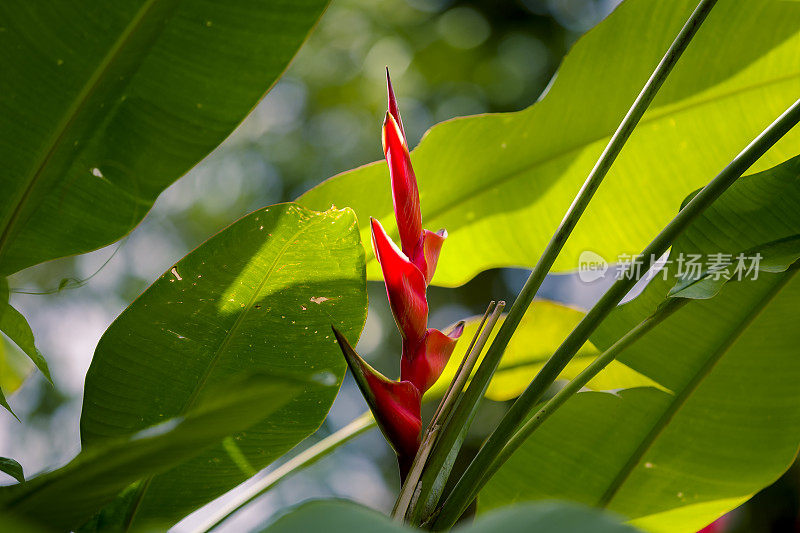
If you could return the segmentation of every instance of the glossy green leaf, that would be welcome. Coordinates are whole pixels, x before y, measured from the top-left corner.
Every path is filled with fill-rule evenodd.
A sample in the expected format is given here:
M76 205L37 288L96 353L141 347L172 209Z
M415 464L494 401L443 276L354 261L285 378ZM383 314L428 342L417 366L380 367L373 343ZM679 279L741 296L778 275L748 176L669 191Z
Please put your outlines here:
M100 340L86 380L81 427L82 442L87 449L184 413L207 388L242 370L281 371L304 379L317 375L337 384L343 379L345 364L331 332L331 324L354 340L364 326L367 304L364 258L355 217L350 209L314 212L292 204L277 204L251 213L207 241L166 272L113 323ZM338 389L309 389L258 424L177 468L142 482L124 515L127 524L161 520L174 521L253 475L316 430L326 415Z
M24 476L23 469L21 465L16 461L10 458L0 457L0 472L4 472L15 479L21 483L25 481Z
M20 516L58 530L71 530L80 525L130 483L145 476L160 472L201 453L227 436L249 428L271 413L279 409L309 387L333 389L332 385L304 382L284 376L264 374L240 376L209 392L185 415L145 429L127 438L120 438L84 451L64 467L31 479L25 483L0 490L0 505Z
M608 508L633 519L633 523L651 531L694 532L773 482L794 461L800 442L800 361L799 357L800 280L795 267L773 261L764 269L725 284L715 297L690 301L621 354L619 360L667 389L633 388L615 395L591 392L578 393L540 427L484 488L478 505L485 511L511 501L560 498ZM771 170L742 178L701 216L674 245L665 276L658 275L636 299L617 308L591 338L595 345L604 350L663 303L678 277L681 255L741 252L800 234L800 157Z
M547 300L536 300L524 316L505 352L486 392L486 397L497 402L516 398L526 387L563 340L584 316L585 312L559 303ZM588 387L594 390L604 390L643 386L658 386L654 381L618 362L614 362L589 382ZM559 379L571 379L583 370L599 353L594 345L587 342L570 364L564 369ZM440 378L427 394L433 397L441 396L451 382L460 363L462 354L456 350ZM463 337L469 339L473 337L482 317L473 317L467 320ZM489 338L491 344L502 322L502 318Z
M122 237L143 218L159 194L227 137L281 74L325 8L329 0L233 0L229 2L161 0L135 0L111 3L82 0L55 3L8 0L0 5L0 141L0 191L0 276L50 259L95 249Z
M617 125L697 2L693 0L628 0L573 46L545 98L521 112L454 119L431 128L412 155L421 194L423 224L430 229L447 228L448 234L433 283L448 286L460 285L482 270L502 266L533 267ZM556 271L577 268L581 251L592 250L613 263L619 254L637 254L674 215L675 207L689 192L701 186L724 167L745 145L795 100L800 89L800 2L719 0L629 140L555 264ZM299 202L320 210L332 205L353 207L361 221L373 215L394 232L388 172L385 163L376 163L342 174L309 191ZM797 154L800 130L794 131L775 146L758 164L766 169ZM368 278L381 279L378 267L369 251ZM368 243L366 225L362 229L363 242Z
M9 304L9 293L7 280L0 277L0 333L4 334L21 349L40 370L50 382L51 378L46 361L36 347L33 334L24 316ZM0 404L10 410L2 393L11 391L3 388L3 384L8 378L9 382L14 381L12 374L7 378L0 378ZM0 337L0 370L6 367L6 361L13 365L11 359L6 359L5 348L2 344L3 339ZM14 367L21 367L17 363Z
M534 531L538 533L634 533L638 530L620 523L616 517L577 505L558 502L549 502L508 507L480 518L473 524L456 528L458 533L529 533ZM271 525L259 531L263 533L292 533L304 531L324 531L328 533L351 533L355 531L368 531L372 533L409 533L420 530L394 522L386 516L351 502L332 500L321 500L306 503L288 512Z

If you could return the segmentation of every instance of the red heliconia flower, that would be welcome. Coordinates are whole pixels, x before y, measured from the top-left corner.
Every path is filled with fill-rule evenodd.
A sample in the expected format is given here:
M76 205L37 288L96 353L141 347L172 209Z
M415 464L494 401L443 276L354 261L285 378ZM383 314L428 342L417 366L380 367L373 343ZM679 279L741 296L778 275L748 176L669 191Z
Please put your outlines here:
M437 329L427 328L428 310L426 290L433 277L443 243L448 234L444 229L434 232L422 229L419 193L406 139L393 90L387 71L388 109L383 125L382 136L383 146L390 173L394 211L399 232L401 247L397 246L376 219L371 219L372 242L375 255L381 267L392 312L402 337L401 374L399 381L389 380L370 367L352 348L338 331L334 331L350 368L379 425L397 453L403 479L419 446L421 423L421 397L439 378L464 328L462 321L445 334Z
M400 251L393 243L377 220L372 220L373 247L383 273L391 308L403 337L403 351L401 363L401 380L411 381L424 393L435 383L447 362L464 328L457 326L446 335L436 329L426 329L428 310L425 291L433 276L444 240L447 235L444 229L435 233L422 228L419 194L415 175L412 167L407 143L387 69L388 110L385 117L382 136L384 152L390 172L394 210L401 242Z

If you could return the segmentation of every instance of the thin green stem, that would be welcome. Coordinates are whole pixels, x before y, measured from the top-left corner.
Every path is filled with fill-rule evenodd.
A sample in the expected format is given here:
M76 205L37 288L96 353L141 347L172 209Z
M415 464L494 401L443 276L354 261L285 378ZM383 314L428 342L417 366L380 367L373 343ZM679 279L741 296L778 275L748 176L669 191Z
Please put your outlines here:
M528 387L512 406L473 460L451 494L463 495L476 493L487 479L486 472L521 424L545 392L601 322L633 287L638 280L669 247L676 238L751 166L772 146L800 121L800 98L753 141L727 166L693 198L640 254L642 271L617 280L575 328L547 362ZM466 508L470 501L460 498L448 498L446 514L444 505L435 521L434 529L443 529L451 526L458 517L458 509Z
M476 334L477 340L467 354L463 361L438 409L433 418L431 425L440 425L447 419L463 390L478 360L486 345L491 334L500 318L505 307L505 301L498 301L491 310L491 314L486 321L486 325L479 330L480 336Z
M691 300L680 298L674 298L668 300L651 315L627 333L601 354L588 366L549 400L514 434L489 467L482 478L474 485L461 484L449 495L448 499L443 505L440 515L444 517L451 513L456 514L464 511L459 509L452 511L448 509L449 502L468 502L475 498L479 490L488 480L543 422L571 397L587 385L589 381L613 361L618 355Z
M661 60L610 140L541 256L512 306L495 339L467 389L456 406L448 423L443 429L438 445L433 451L422 479L423 485L418 505L425 505L438 472L445 464L454 447L463 439L476 410L478 401L482 398L506 348L512 336L571 233L626 142L665 80L717 0L701 0L697 7Z
M487 307L487 308L468 348L448 388L438 406L436 411L431 419L429 428L446 417L449 413L458 394L462 391L467 379L471 374L478 357L472 357L476 343L480 342L480 346L477 351L478 355L483 350L489 334L493 328L497 319L493 318L489 332L483 335L484 327L491 316L498 315L498 317L505 305L505 302L496 303L493 299Z
M342 445L375 426L375 421L370 412L366 412L342 428L296 455L260 480L247 487L242 488L236 493L236 498L216 508L214 514L194 529L196 533L207 532L215 529L239 510L270 489L285 478L297 471L307 467L324 457Z
M707 358L701 367L697 369L689 381L680 390L674 390L672 400L639 442L635 450L629 454L627 460L616 473L595 505L601 508L607 508L644 456L651 448L679 411L714 369L720 361L736 343L739 338L792 279L794 275L791 267L757 302L753 302L749 305L747 313L733 326L728 334L719 339L720 343L709 353Z
M505 302L501 301L497 303L491 301L464 356L458 369L424 434L421 445L399 494L392 514L393 518L399 521L406 518L406 514L414 496L417 492L417 485L429 455L434 446L442 425L442 421L447 419L452 407L470 376L475 365L504 309Z
M419 450L410 469L407 477L402 486L391 515L395 521L404 521L406 513L411 503L417 489L419 480L431 450L440 430L440 426L431 424L425 433Z

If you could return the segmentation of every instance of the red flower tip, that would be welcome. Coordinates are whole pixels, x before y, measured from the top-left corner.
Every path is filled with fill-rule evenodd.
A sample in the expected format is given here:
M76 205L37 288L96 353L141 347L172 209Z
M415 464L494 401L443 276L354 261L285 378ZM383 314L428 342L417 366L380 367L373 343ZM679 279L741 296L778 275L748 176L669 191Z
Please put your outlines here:
M379 427L397 454L401 465L409 464L418 451L421 427L421 395L419 390L409 381L393 381L388 379L374 369L360 357L347 340L334 326L331 327L347 363Z
M387 112L383 127L383 143L385 156L390 170L393 204L403 252L410 257L414 255L422 236L422 227L419 194L415 175L413 171L407 145L397 122L390 112Z
M399 150L408 152L408 146L403 132L396 118L392 115L391 111L387 111L382 125L382 144L385 157L390 147L396 144Z
M413 383L419 390L422 395L437 381L448 362L458 340L463 333L465 323L462 321L457 324L446 334L436 329L428 329L423 342L414 345L403 341L403 356L401 360L401 379Z
M392 115L396 122L403 138L405 141L405 135L402 121L400 116L391 81L388 67L386 67L387 92L388 98L388 112Z
M421 341L426 332L428 309L426 298L426 282L423 274L394 243L389 237L378 220L371 218L372 239L374 252L382 270L391 309L404 340L417 344Z

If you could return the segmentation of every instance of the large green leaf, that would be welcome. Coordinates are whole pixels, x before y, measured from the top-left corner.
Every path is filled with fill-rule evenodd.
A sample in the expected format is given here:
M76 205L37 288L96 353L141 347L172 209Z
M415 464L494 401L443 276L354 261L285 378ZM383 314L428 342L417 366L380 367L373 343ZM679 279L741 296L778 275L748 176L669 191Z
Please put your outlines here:
M431 229L447 228L449 235L433 282L454 287L489 267L534 265L614 130L695 5L697 0L626 0L609 17L577 42L561 67L547 96L529 108L517 113L477 116L445 122L432 128L411 155L420 183L423 223ZM744 146L793 102L800 90L800 3L775 0L720 0L671 74L617 160L554 266L558 271L576 268L581 251L592 250L612 262L620 253L637 254L673 216L676 204L723 168ZM299 202L319 210L333 205L353 207L361 220L374 215L388 228L393 228L388 172L384 163L376 163L339 175L305 194ZM783 138L758 164L766 169L797 154L800 129ZM381 278L371 253L367 271L370 279ZM366 225L362 230L363 242L368 243Z
M584 316L585 312L559 303L547 300L536 300L523 317L503 356L486 392L486 397L497 402L516 398L526 387L563 340ZM589 382L588 387L594 390L604 390L643 386L658 386L655 382L619 362L615 361ZM560 375L559 379L572 379L586 367L599 353L594 345L587 342ZM461 361L461 353L457 352L450 359L440 378L428 392L431 397L440 397L450 384ZM473 317L467 320L463 337L469 340L473 337L482 317ZM492 342L502 322L503 318L490 336L487 345ZM482 361L483 353L477 361Z
M319 383L302 382L285 376L245 375L233 379L215 390L211 390L185 416L171 419L126 438L116 439L103 445L84 451L64 467L32 479L27 482L0 490L0 504L10 511L57 530L72 530L87 520L103 505L115 497L118 492L137 479L163 471L219 443L224 437L246 429L280 408L308 387L320 389L336 387Z
M480 518L473 524L457 528L459 533L529 533L534 531L538 533L636 533L636 529L622 524L613 516L580 506L558 502L550 502L509 507ZM331 500L321 500L306 503L289 512L260 532L265 533L287 533L321 531L328 533L350 533L356 531L368 531L374 533L411 533L419 530L394 522L389 518L372 510L350 502Z
M141 220L160 192L216 147L237 125L281 74L326 6L329 0L235 0L224 2L209 0L154 0L39 2L8 0L0 3L0 120L0 191L0 276L49 259L92 250L120 238Z
M196 397L209 387L242 370L261 369L272 372L278 370L304 378L320 374L334 383L341 383L345 365L330 329L332 324L355 340L365 322L367 301L363 251L354 214L348 209L319 213L288 203L257 210L210 239L171 268L148 289L110 326L100 341L86 379L81 428L82 441L87 449L181 414L195 402ZM179 467L142 482L126 513L126 523L140 523L155 519L173 521L238 484L293 447L321 424L334 398L336 389L309 389L257 425Z
M752 274L726 283L713 298L692 300L622 353L618 360L668 389L634 388L615 395L591 392L577 394L538 429L487 485L480 496L480 509L489 509L511 501L545 498L560 498L606 507L634 519L634 523L652 531L693 532L777 479L794 460L800 441L800 360L797 356L800 343L800 281L796 267L787 268L800 251L798 246L780 267L774 260L752 280ZM800 157L773 169L741 179L686 231L673 248L666 278L658 275L636 299L617 308L591 338L595 345L604 350L663 303L677 277L678 258L692 254L729 253L762 248L758 245L800 236Z

